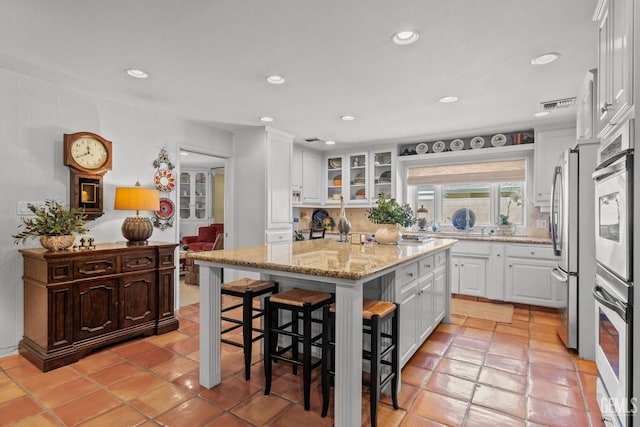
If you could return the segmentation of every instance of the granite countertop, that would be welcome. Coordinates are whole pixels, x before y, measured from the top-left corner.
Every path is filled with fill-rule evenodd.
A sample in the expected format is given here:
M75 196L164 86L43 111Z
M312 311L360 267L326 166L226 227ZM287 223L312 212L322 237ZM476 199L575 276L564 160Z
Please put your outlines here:
M484 237L478 232L472 232L468 234L464 232L442 231L438 232L420 231L408 231L401 233L404 235L429 236L438 239L452 239L472 241L500 242L507 243L536 244L547 245L551 245L552 243L551 239L546 237L539 237L523 235L513 235L509 236L500 234L495 234L490 235L486 232ZM325 234L333 234L338 235L338 231L331 231L327 230ZM308 230L302 230L303 235L308 235ZM359 233L364 233L353 229L352 232ZM367 232L367 234L372 234L372 232Z
M523 235L514 235L510 236L504 235L487 235L483 236L478 233L472 233L468 234L463 232L459 233L451 232L437 232L433 233L426 233L430 236L437 239L444 238L451 238L459 240L475 241L498 242L511 243L534 244L551 245L552 243L551 239L549 238L536 237Z
M296 242L271 244L242 248L212 251L192 252L187 254L188 258L216 263L304 274L353 280L363 279L370 275L448 248L457 243L456 239L431 239L425 242L419 242L396 245L367 244L363 245L344 243L331 239L317 239Z

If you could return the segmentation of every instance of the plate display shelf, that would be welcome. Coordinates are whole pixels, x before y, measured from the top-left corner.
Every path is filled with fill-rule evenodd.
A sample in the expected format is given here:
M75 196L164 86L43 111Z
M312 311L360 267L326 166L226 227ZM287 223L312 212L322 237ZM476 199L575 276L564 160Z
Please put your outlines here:
M411 157L418 156L426 158L436 156L458 155L465 152L472 151L476 154L485 150L502 150L506 148L518 150L520 146L534 144L534 129L527 129L525 130L506 132L496 132L488 134L477 134L464 137L457 137L444 139L442 138L431 141L398 145L398 160L401 161ZM521 149L526 150L532 148L528 147Z

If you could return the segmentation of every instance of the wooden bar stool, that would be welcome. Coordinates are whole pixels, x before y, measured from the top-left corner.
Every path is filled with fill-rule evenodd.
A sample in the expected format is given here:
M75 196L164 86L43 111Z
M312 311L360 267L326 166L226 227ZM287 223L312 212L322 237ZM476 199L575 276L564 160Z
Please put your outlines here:
M377 411L379 403L381 389L391 382L391 396L394 409L399 407L397 398L400 367L399 366L399 305L391 302L363 299L363 333L371 336L370 350L363 349L363 360L370 360L370 380L369 384L370 396L370 415L372 427L377 426ZM322 417L326 417L329 407L330 387L335 371L335 304L323 308L325 324L323 330L322 347L323 351L322 370L322 388L323 400ZM389 334L382 331L382 327L387 321L391 321L391 330ZM383 366L390 367L389 372L383 377Z
M334 299L332 294L321 292L294 288L265 298L265 338L264 345L265 395L269 395L272 381L272 364L273 360L289 362L293 365L293 374L297 375L298 366L302 366L304 398L304 410L310 410L310 397L311 375L312 370L322 364L322 358L312 363L311 351L313 346L322 347L318 342L322 337L322 332L312 337L312 323L324 324L323 319L312 319L312 313L332 303ZM279 310L286 310L290 312L292 319L279 323ZM290 345L278 348L278 338L281 334L291 339ZM299 333L299 324L302 320L302 334ZM299 347L302 343L302 355L299 354ZM285 356L286 352L290 352L290 356Z
M245 278L226 283L221 286L221 294L242 298L240 303L225 308L220 311L222 313L242 307L243 314L241 320L225 316L221 316L222 321L223 320L234 324L230 327L221 331L221 342L238 347L243 348L244 353L245 371L245 379L249 381L252 355L252 343L264 337L264 330L253 326L253 320L264 316L264 310L253 306L253 299L269 293L274 294L278 292L278 284L274 282L249 279ZM242 343L228 339L222 338L223 334L230 332L239 328L242 328L243 339ZM256 337L252 336L254 331L260 333Z

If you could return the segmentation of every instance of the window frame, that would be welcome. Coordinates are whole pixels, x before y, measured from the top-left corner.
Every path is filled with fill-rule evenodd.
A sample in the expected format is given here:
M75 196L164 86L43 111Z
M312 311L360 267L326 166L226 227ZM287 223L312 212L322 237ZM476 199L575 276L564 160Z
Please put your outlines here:
M441 158L438 162L428 161L406 164L403 176L403 182L407 201L415 210L419 207L421 203L418 199L418 185L408 186L407 181L408 169L414 167L455 165L490 162L502 160L525 160L525 181L522 182L523 212L523 224L516 224L516 234L526 234L529 226L529 205L526 200L531 200L531 188L533 184L533 173L532 169L533 153L528 152L515 156L498 156L490 158L484 158L465 159L458 157L453 157L443 162ZM429 212L429 220L437 223L442 231L459 231L452 226L451 223L445 223L446 219L442 217L443 207L443 184L430 185L434 188L434 212ZM490 183L490 218L495 218L494 224L480 224L475 226L476 229L485 228L485 230L497 229L497 222L500 204L500 186L507 182Z

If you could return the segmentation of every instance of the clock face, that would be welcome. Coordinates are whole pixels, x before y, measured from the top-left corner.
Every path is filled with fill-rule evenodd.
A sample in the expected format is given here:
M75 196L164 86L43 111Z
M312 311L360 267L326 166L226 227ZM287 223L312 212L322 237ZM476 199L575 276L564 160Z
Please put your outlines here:
M104 165L108 159L108 153L106 147L101 142L94 138L86 136L88 137L80 137L72 143L70 152L72 157L77 164L87 169L97 169Z

